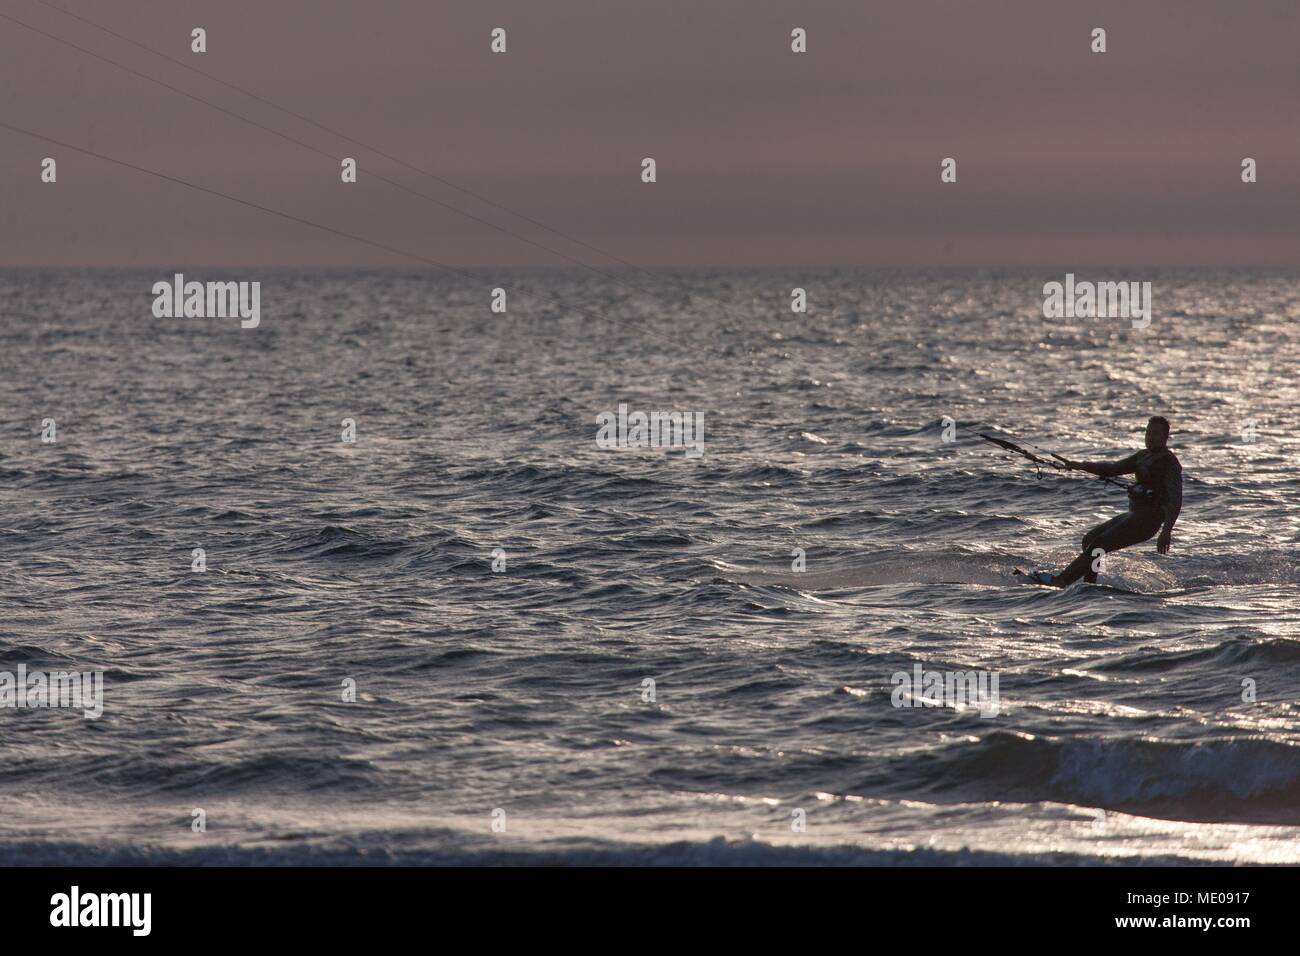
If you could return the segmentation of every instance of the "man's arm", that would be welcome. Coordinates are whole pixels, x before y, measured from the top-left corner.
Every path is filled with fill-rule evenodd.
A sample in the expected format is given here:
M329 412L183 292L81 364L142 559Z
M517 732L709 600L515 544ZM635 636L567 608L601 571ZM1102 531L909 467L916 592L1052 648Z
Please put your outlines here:
M1137 452L1117 462L1087 462L1066 460L1070 467L1102 477L1114 477L1135 472L1136 464L1141 452Z
M1181 466L1177 459L1171 456L1168 465L1164 470L1163 525L1157 541L1157 551L1162 554L1169 553L1172 538L1172 530L1181 510L1182 500L1182 475Z

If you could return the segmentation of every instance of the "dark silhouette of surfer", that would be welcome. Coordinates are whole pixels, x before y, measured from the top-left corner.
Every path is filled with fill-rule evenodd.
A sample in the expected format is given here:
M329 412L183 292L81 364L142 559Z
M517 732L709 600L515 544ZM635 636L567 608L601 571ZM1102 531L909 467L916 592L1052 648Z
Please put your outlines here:
M1146 541L1159 532L1157 551L1161 554L1169 553L1172 541L1172 531L1182 506L1182 471L1180 461L1167 446L1171 426L1166 418L1156 415L1149 420L1145 435L1145 449L1116 462L1082 462L1062 459L1067 466L1102 477L1111 478L1131 473L1136 475L1137 482L1129 487L1129 510L1092 529L1084 536L1082 553L1057 576L1041 571L1030 576L1039 583L1065 587L1081 578L1095 584L1097 576L1094 566L1099 551L1107 554Z

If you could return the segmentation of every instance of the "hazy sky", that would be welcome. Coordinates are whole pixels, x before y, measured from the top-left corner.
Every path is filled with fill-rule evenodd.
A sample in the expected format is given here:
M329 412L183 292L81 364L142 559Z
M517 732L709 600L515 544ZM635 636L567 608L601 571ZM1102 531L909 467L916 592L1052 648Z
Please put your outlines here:
M51 1L639 266L782 265L1295 265L1300 262L1300 5L1296 0L676 0L218 0ZM615 263L55 11L37 0L4 0L1 12L340 156L360 159L360 182L341 184L337 162L0 18L0 121L457 266L568 264L563 259L377 180L376 172L602 268ZM414 265L408 260L0 128L0 265ZM1259 183L1243 185L1239 165L1247 155L1258 160ZM190 53L190 30L206 27L209 53ZM40 183L40 161L58 160L58 184ZM794 26L808 30L808 54L789 51ZM489 32L507 29L508 53L491 54ZM1108 53L1090 53L1092 28L1106 28ZM958 162L958 183L940 183L940 160ZM640 182L640 161L655 157L659 182Z

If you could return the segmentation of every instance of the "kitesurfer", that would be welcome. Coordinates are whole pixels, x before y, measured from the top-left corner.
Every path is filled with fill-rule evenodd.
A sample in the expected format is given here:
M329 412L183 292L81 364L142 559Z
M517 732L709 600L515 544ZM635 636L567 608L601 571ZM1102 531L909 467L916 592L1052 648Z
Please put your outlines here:
M1170 425L1166 417L1156 416L1149 420L1145 435L1145 449L1116 462L1084 462L1060 459L1068 467L1106 478L1135 473L1138 481L1129 488L1129 510L1090 530L1083 538L1081 553L1058 576L1042 570L1030 576L1039 583L1067 587L1081 577L1089 583L1096 583L1095 563L1102 553L1106 554L1146 541L1158 533L1157 552L1166 555L1171 548L1173 528L1182 506L1182 471L1180 461L1168 447Z

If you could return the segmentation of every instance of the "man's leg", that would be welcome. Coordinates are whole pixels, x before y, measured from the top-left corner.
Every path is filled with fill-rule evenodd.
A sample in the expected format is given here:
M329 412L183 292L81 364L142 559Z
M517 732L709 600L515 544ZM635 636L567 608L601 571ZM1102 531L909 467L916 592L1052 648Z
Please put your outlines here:
M1053 583L1060 587L1066 587L1082 577L1090 583L1096 583L1096 573L1092 570L1093 550L1100 538L1127 518L1128 512L1114 517L1095 527L1083 536L1083 549L1077 558L1058 575Z
M1082 576L1088 583L1096 583L1096 573L1092 569L1093 553L1097 548L1108 554L1149 539L1159 530L1161 518L1158 512L1136 512L1130 511L1108 521L1089 532L1084 538L1084 550L1057 578L1054 583L1064 588Z

